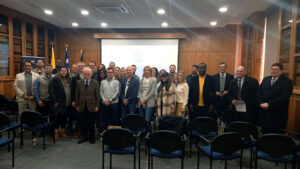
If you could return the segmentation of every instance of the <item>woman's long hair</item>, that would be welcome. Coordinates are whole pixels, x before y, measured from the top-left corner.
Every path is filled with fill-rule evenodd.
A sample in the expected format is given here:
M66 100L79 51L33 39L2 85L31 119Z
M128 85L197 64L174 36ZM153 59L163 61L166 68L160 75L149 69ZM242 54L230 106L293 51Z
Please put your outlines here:
M165 90L168 91L171 86L172 82L172 81L168 75L167 77L167 81L165 82L161 81L160 86L158 88L158 93L160 93L164 86L165 88Z

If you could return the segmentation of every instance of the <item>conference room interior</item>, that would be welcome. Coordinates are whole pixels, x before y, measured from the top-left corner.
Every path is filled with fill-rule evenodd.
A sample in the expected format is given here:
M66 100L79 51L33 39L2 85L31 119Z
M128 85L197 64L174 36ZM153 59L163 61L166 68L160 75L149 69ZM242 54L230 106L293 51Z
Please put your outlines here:
M14 86L16 75L24 71L23 64L26 59L42 58L46 64L51 64L51 59L66 61L66 51L68 55L68 62L70 66L81 61L87 64L91 61L95 62L97 68L101 63L108 67L109 62L113 61L119 67L126 67L133 64L137 66L136 74L142 78L144 66L148 65L169 71L169 64L176 64L176 71L183 71L187 75L192 74L192 65L206 63L208 76L219 73L219 62L227 62L227 73L236 75L236 69L243 65L246 75L256 79L260 85L265 76L271 76L271 68L273 63L281 63L283 67L282 73L293 81L293 90L289 99L287 124L283 133L298 144L300 128L300 0L189 0L185 1L171 0L89 0L85 1L77 0L68 1L58 0L0 0L0 94L11 100L15 99L16 93ZM104 167L109 168L110 164L109 155L105 154L104 165L102 159L103 155L102 138L97 135L95 144L84 143L77 145L78 137L73 135L53 141L52 128L46 133L44 145L42 132L36 132L37 144L33 145L30 131L24 131L23 146L21 144L20 127L9 131L0 126L1 138L13 138L9 151L6 145L2 145L0 139L0 169L12 168L12 155L14 159L14 168L27 169L91 169ZM198 162L199 147L193 143L190 150L191 132L191 123L186 116L187 122L187 133L180 139L185 139L182 165L180 158L170 159L153 157L153 169L181 168L196 168L199 163L199 168L224 168L224 164L229 168L255 168L255 143L242 151L242 162L239 158L232 160L213 160L212 164L207 156L200 152L200 158ZM152 163L148 158L147 139L140 139L136 137L140 142L140 150L137 145L135 155L112 155L112 168L117 169L133 168L135 158L136 168L148 168L148 164ZM263 169L291 167L298 162L300 154L290 163L277 163L258 159L257 168ZM218 129L216 133L220 135L226 133L225 124L217 118ZM258 134L257 139L263 136L261 126L257 125ZM10 123L15 123L16 118L9 116ZM2 109L1 113L5 114L9 111ZM200 146L205 142L201 140ZM159 128L154 128L154 132Z

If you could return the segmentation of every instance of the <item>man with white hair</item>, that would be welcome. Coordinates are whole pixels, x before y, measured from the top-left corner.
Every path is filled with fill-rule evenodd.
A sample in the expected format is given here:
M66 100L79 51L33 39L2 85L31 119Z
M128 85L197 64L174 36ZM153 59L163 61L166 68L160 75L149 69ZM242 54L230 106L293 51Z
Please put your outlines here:
M257 97L256 95L258 87L258 81L255 79L245 74L245 70L243 66L239 66L236 71L236 78L232 80L229 86L228 97L230 101L235 108L240 104L245 104L246 108L246 111L242 110L243 109L237 110L235 112L234 119L232 120L237 121L245 121L251 123L256 124L258 107L257 104Z
M80 141L79 139L78 144L80 144L88 140L89 137L89 139L91 144L95 144L95 113L99 110L100 96L99 85L97 81L93 79L91 79L92 74L92 70L88 67L85 67L83 70L84 79L82 79L77 82L76 89L75 102L76 100L76 109L78 113L79 111L79 116L78 120L81 136Z

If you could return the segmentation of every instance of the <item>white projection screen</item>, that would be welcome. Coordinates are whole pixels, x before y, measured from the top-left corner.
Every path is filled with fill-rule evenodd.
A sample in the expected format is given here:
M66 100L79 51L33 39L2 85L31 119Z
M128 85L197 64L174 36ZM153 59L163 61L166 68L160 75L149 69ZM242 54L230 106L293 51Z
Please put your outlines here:
M135 64L137 68L136 74L140 77L142 77L143 68L147 65L158 68L158 70L163 69L169 70L169 64L175 64L177 69L178 59L179 39L101 39L101 62L107 66L110 61L114 61L118 67L126 67Z

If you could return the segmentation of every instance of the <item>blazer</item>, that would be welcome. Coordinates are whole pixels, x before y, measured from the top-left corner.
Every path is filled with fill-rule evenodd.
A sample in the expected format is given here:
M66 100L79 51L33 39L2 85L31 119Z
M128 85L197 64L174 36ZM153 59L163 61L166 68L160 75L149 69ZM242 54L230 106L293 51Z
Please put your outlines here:
M27 93L25 78L25 72L23 72L18 74L17 73L16 78L14 82L14 86L16 94L16 98L18 102L21 102L25 100L22 97L23 94ZM34 94L34 82L37 78L38 76L39 78L39 75L33 72L31 72L32 74L32 84L31 91L33 96Z
M51 101L51 106L53 111L55 112L62 113L66 113L66 95L64 87L59 77L58 76L60 75L56 75L50 80L49 85L49 90L48 90L50 95ZM59 103L58 107L56 109L53 105L56 103Z
M258 105L262 104L263 103L267 103L269 104L269 108L268 110L262 109L260 109L260 121L263 127L265 127L273 129L282 129L286 127L286 124L288 115L289 99L292 93L293 89L293 84L292 80L287 77L283 75L281 75L275 82L271 87L271 81L272 77L270 76L265 77L262 82L258 89L257 93L258 101Z
M121 85L120 98L121 100L128 99L129 103L136 103L137 101L137 97L140 86L140 80L133 76L132 77L129 84L126 95L125 96L125 91L127 83L128 78L124 79L121 81Z
M100 100L100 95L99 84L96 80L92 79L90 80L89 85L87 89L85 87L85 80L83 79L77 82L76 90L76 94L75 98L77 107L79 107L79 112L83 112L85 109L85 107L86 105L89 112L94 112L94 108L96 107L99 108Z
M258 87L258 81L255 79L249 76L245 75L244 81L242 87L241 95L241 99L245 102L246 106L246 115L247 121L252 123L256 123L257 108L257 99L256 95ZM232 80L229 86L228 94L228 98L231 104L232 102L232 101L237 99L238 87L238 78L236 78Z
M146 107L155 107L155 94L157 83L157 82L156 78L152 77L151 76L149 82L146 96L142 96L143 90L142 91L142 86L144 79L143 77L140 82L140 86L139 90L138 97L140 100L145 100L146 104Z
M212 104L214 99L213 99L215 92L212 76L206 74L203 88L203 94L204 104L206 107L211 105ZM192 77L190 86L189 91L189 99L188 103L193 105L194 107L198 105L199 101L199 75L195 75L197 76Z
M215 91L221 92L220 91L220 73L216 74L213 76L214 85L215 87ZM228 91L229 86L232 79L234 79L234 76L228 73L226 73L225 83L224 90L224 91Z

